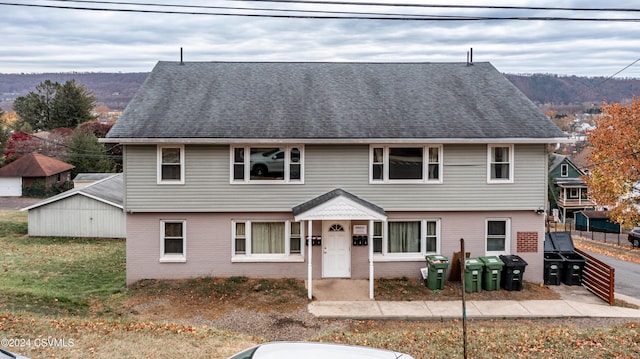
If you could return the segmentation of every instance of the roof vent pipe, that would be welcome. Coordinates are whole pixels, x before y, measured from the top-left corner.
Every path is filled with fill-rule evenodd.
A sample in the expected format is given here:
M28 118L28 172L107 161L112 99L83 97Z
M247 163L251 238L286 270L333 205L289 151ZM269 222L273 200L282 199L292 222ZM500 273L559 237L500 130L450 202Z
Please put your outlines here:
M184 65L183 58L183 49L184 48L180 47L180 65Z
M474 49L470 48L470 51L467 52L467 66L469 66L473 64L473 50Z

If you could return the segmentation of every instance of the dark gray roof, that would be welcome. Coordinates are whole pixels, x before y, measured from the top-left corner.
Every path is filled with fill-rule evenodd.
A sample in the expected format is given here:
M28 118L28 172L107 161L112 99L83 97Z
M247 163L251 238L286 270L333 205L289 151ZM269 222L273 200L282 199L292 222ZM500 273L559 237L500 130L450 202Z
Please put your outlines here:
M78 173L75 178L74 176L74 181L95 181L107 178L112 176L116 174L114 173Z
M113 174L108 178L95 182L84 187L76 188L61 193L46 199L21 210L27 210L35 208L70 197L76 195L81 195L89 197L111 205L119 208L123 208L123 177L122 172L118 174Z
M297 206L292 209L292 212L294 216L308 211L332 199L337 197L342 196L351 200L359 204L376 212L386 216L384 209L372 203L358 197L348 192L338 188L312 199Z
M565 136L534 104L489 63L331 63L295 63L197 62L193 63L159 62L109 133L108 138L134 139L155 138L262 139L339 139L385 138L394 139L433 139L559 138Z

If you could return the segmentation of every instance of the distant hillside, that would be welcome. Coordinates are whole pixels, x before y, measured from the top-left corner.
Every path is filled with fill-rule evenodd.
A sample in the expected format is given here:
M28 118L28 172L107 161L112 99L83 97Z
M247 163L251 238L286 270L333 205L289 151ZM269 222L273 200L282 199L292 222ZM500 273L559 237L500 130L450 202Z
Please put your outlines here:
M565 105L574 104L594 104L598 107L603 101L612 102L624 102L640 95L640 79L608 79L601 77L593 77L561 76L545 74L524 75L506 74L507 78L535 103L540 104ZM82 84L96 96L98 106L102 104L113 110L123 110L146 78L149 73L52 73L50 74L0 74L0 107L5 110L10 110L12 102L16 97L25 95L29 92L34 90L39 83L49 80L61 83L74 79L78 83Z
M559 105L592 103L597 106L605 102L624 102L636 97L640 96L640 79L608 79L604 77L593 77L561 76L544 74L522 75L505 74L505 76L528 97L537 104L552 104Z
M8 111L15 97L26 95L31 91L35 91L35 87L46 80L62 83L74 79L78 84L82 84L88 90L92 91L95 97L98 105L105 105L113 110L123 110L149 74L147 73L50 73L48 74L0 74L0 107Z

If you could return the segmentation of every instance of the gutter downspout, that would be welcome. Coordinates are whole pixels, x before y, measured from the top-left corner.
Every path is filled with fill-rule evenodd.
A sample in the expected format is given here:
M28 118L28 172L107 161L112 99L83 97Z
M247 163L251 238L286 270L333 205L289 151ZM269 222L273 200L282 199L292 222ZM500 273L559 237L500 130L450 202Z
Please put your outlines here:
M313 295L312 284L312 245L311 241L312 225L312 220L307 221L308 227L306 235L307 240L306 241L308 250L308 254L307 258L308 262L308 300L312 300Z
M368 248L369 256L369 297L372 301L374 298L374 273L373 250L373 234L368 242L369 242ZM372 234L374 233L374 221L370 219L369 224L369 233Z

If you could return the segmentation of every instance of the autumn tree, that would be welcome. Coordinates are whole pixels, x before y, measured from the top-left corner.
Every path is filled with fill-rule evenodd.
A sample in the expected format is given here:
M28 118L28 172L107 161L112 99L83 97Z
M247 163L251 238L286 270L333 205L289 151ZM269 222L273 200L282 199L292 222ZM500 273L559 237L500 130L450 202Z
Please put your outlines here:
M640 201L640 196L633 196L640 190L638 182L640 178L640 98L635 98L628 106L617 103L603 105L602 114L596 122L596 129L591 131L588 136L588 140L592 146L592 150L589 160L591 164L588 175L585 179L589 187L590 195L599 205L609 207L611 220L624 225L632 226L640 223L640 212L637 206Z
M71 171L73 176L79 173L104 173L113 172L115 168L115 162L110 159L107 155L104 146L99 143L98 139L92 132L85 129L78 128L73 133L68 142L70 150L67 162L75 166L75 169Z
M39 139L25 132L13 132L9 137L5 148L4 155L5 163L9 163L23 155L27 153L36 152L40 149L41 143Z
M61 127L75 128L79 124L93 119L92 109L95 103L95 98L90 91L86 90L83 85L76 84L75 80L71 80L63 84L46 80L38 85L35 92L31 92L27 95L18 97L14 102L13 107L20 117L20 127L25 124L29 125L33 131L46 130Z

